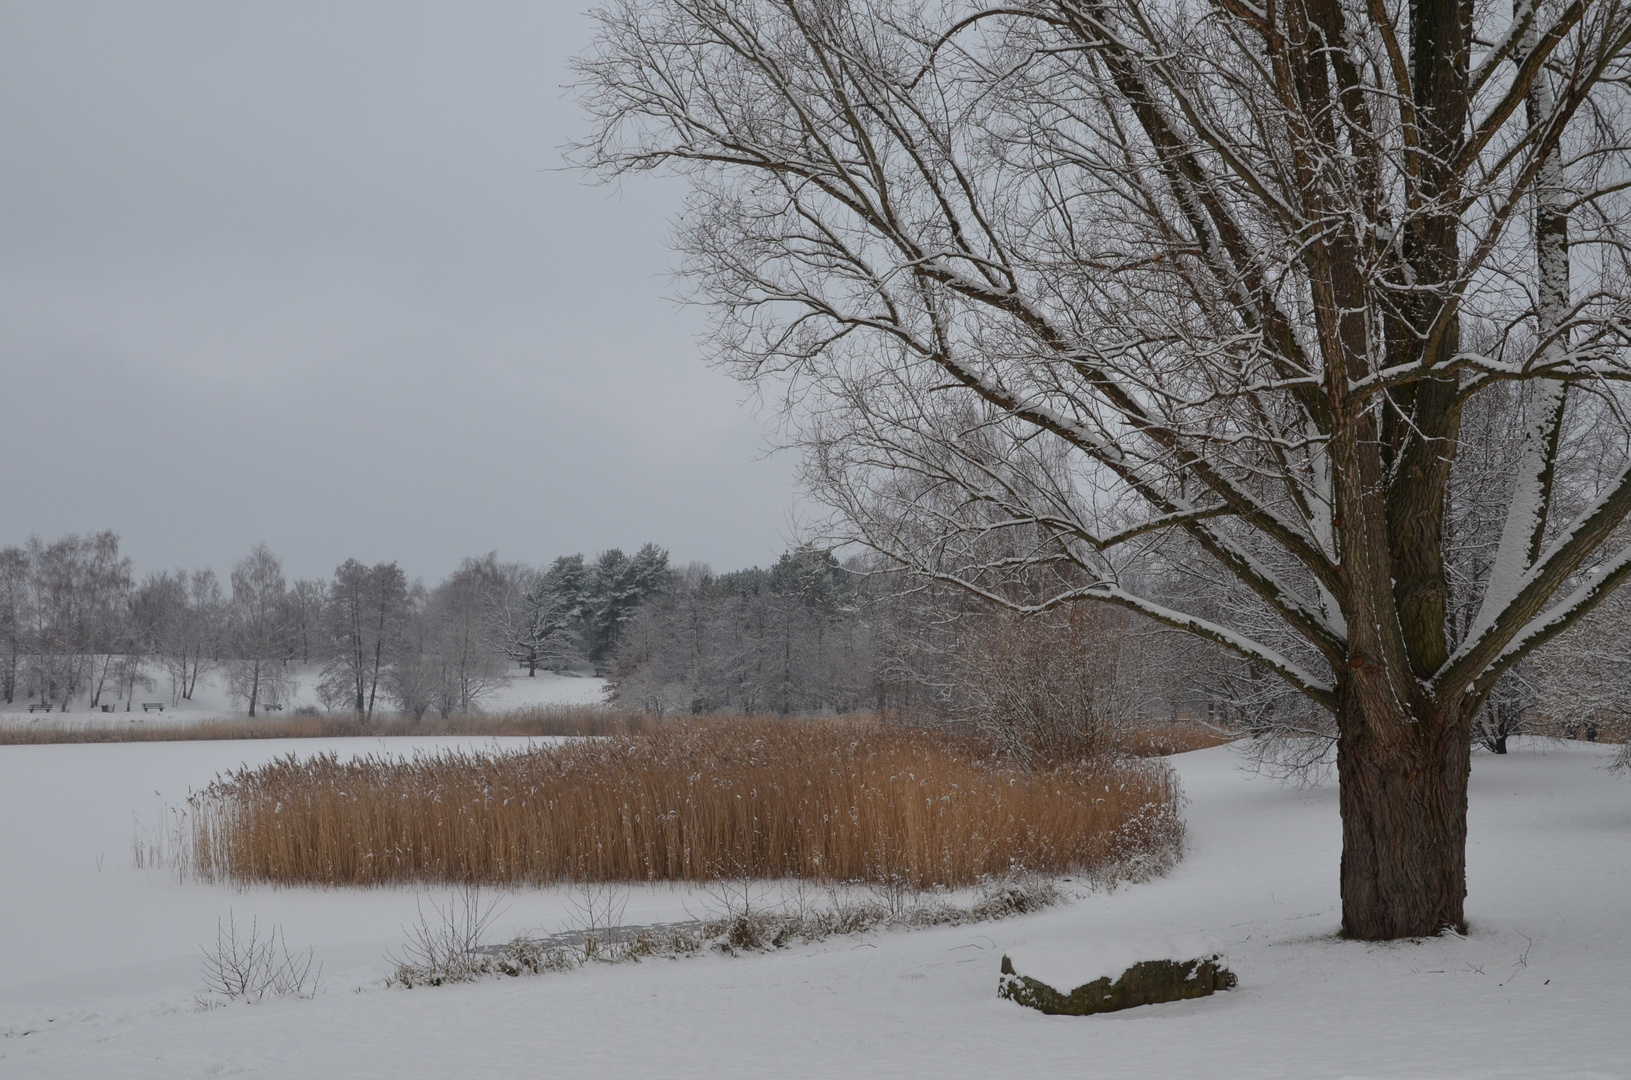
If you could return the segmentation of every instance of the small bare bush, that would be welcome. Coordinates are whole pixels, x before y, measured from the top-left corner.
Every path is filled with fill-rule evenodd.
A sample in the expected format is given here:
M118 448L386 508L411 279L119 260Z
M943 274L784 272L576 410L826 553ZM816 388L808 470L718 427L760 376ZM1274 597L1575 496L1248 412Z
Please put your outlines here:
M466 885L454 889L445 905L423 897L416 903L418 919L407 931L409 940L400 954L386 957L395 967L394 981L402 986L430 985L473 980L493 969L497 959L483 951L484 940L500 913L497 899L484 896L478 886ZM431 912L424 910L428 900Z
M1078 605L1063 613L1022 617L1000 612L980 621L964 639L956 679L962 701L957 714L1000 751L1020 761L1054 763L1080 760L1101 754L1111 747L1119 723L1131 710L1120 645L1125 619L1119 612Z
M668 722L641 736L617 736L493 754L454 752L403 758L281 760L221 777L192 799L189 816L194 872L205 880L342 885L455 882L509 885L577 881L711 880L725 876L898 883L904 887L962 886L1023 871L1051 873L1098 870L1125 858L1129 843L1149 845L1154 859L1176 851L1181 837L1176 777L1163 762L1109 759L1039 769L982 757L972 746L930 732L856 721L727 721Z
M580 885L573 899L569 902L570 912L568 923L569 930L581 936L583 960L589 961L617 951L624 943L625 936L621 929L628 896L626 888L604 883L585 883Z
M239 932L231 910L224 926L219 919L217 939L213 947L204 946L203 974L207 992L223 999L254 1003L268 997L293 996L310 997L315 995L321 984L321 964L313 971L314 952L310 947L303 952L290 952L280 926L275 924L265 936L259 931L258 921L253 920L247 933Z

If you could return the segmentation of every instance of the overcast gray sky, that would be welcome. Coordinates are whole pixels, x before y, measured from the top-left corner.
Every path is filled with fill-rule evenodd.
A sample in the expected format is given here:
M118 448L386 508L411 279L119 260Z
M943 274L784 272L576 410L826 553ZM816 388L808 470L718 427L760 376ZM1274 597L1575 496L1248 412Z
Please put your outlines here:
M577 3L220 3L6 3L0 16L0 543L113 527L141 569L211 565L221 569L265 539L297 576L327 573L343 557L400 561L411 576L440 577L468 552L544 561L558 554L654 541L723 569L774 559L790 532L792 460L762 454L766 421L739 403L745 391L700 361L701 313L675 307L666 237L683 190L674 180L640 179L613 191L560 169L560 146L586 128L568 92L566 63L591 30Z

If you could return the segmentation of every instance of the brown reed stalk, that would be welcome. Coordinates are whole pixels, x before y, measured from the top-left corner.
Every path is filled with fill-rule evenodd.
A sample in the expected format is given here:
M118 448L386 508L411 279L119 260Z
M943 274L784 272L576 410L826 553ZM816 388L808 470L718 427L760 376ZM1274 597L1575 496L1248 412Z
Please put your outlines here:
M675 720L647 732L495 754L449 752L412 758L288 758L219 778L191 801L194 871L206 880L361 886L427 882L539 884L561 881L703 880L740 877L889 882L917 887L964 885L1016 872L1089 872L1141 854L1174 855L1181 835L1175 776L1163 762L1120 759L1034 772L981 760L963 745L928 732L857 721Z

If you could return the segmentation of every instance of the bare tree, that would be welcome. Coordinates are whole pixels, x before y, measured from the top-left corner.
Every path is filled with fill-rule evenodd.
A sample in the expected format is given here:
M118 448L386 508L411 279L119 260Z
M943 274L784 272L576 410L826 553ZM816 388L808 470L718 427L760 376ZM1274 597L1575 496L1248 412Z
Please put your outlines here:
M0 694L7 705L14 702L25 659L29 652L28 626L29 622L27 609L29 568L28 554L22 547L8 546L0 550Z
M232 593L228 619L230 656L226 661L228 688L233 697L246 703L249 717L255 717L259 703L280 704L290 689L290 679L285 666L289 632L287 590L280 560L262 543L235 565L231 575Z
M328 592L328 605L325 618L330 651L317 692L330 707L349 705L363 721L371 720L378 695L402 651L408 628L409 592L405 576L395 562L378 564L371 568L351 558L337 568Z
M65 712L72 697L87 691L91 708L96 708L110 681L117 681L128 626L131 573L130 560L120 555L117 534L105 532L83 537L71 534L48 544L36 537L11 561L21 587L14 600L17 644L27 649L23 673L32 694L37 693L45 704L56 703Z
M455 712L469 712L505 682L504 654L494 646L489 623L489 599L501 585L502 575L494 554L481 559L466 558L456 571L429 593L422 616L427 624L425 655L434 673L433 704L443 718Z
M1033 0L1002 7L881 0L614 0L598 10L599 38L579 63L584 101L599 125L579 160L610 175L667 167L689 176L694 189L680 233L699 292L717 306L719 358L744 378L786 391L790 440L806 449L808 487L834 509L831 537L866 544L915 572L1008 604L998 585L1025 567L1068 564L1061 588L1024 611L1092 600L1118 605L1231 650L1336 716L1343 835L1343 930L1361 940L1411 937L1464 926L1466 811L1472 717L1505 672L1593 609L1631 573L1631 547L1611 537L1631 507L1631 470L1619 459L1584 501L1561 497L1558 462L1582 417L1623 430L1627 363L1627 63L1631 10L1605 0L1520 1L1515 12L1453 0L1186 3L1182 0ZM1468 404L1511 383L1530 383L1494 557L1474 587L1476 613L1463 631L1451 619L1445 507ZM1209 616L1141 588L1176 568L1223 583L1227 606Z
M220 662L226 601L214 570L206 569L190 572L180 569L148 575L135 595L134 608L139 638L151 654L156 656L170 680L172 703L190 700L200 678L216 668Z
M291 659L297 658L301 664L311 664L314 649L321 647L322 621L327 599L327 583L320 579L300 579L293 583L286 595L289 655Z

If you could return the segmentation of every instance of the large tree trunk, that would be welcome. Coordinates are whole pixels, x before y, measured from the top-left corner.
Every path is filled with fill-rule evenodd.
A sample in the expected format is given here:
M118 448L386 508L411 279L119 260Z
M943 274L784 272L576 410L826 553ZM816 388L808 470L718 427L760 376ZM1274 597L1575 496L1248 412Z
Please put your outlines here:
M1350 686L1339 686L1338 774L1343 836L1340 876L1343 932L1352 939L1377 940L1430 936L1445 930L1465 931L1467 792L1470 763L1470 719L1462 702L1449 709L1425 701L1391 709Z

